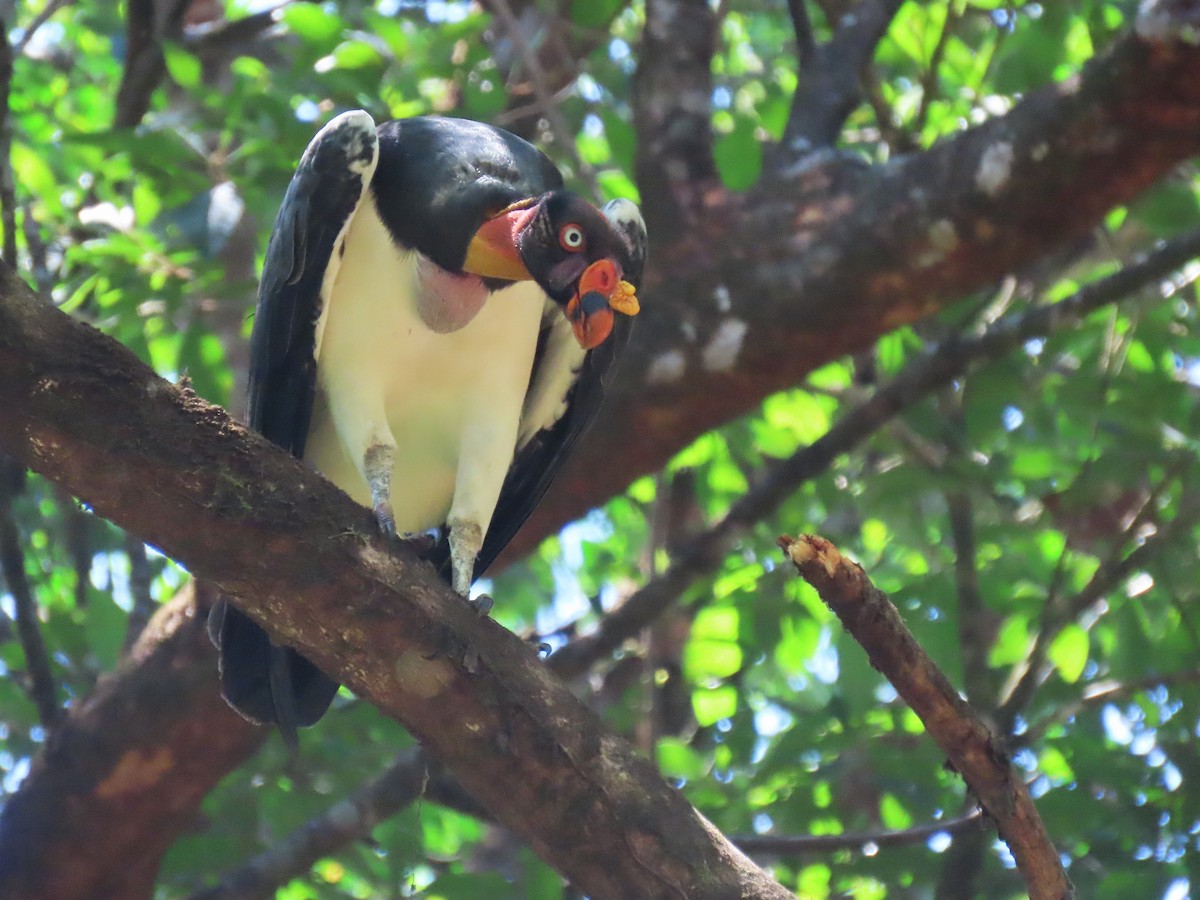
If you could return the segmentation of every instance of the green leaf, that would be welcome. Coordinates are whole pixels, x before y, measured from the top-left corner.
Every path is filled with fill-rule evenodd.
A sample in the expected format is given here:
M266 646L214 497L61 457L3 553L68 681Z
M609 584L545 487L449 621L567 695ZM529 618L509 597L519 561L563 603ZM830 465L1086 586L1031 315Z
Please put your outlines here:
M282 9L282 22L302 40L310 44L330 44L340 36L345 26L341 18L321 5L314 3L292 3Z
M622 0L572 0L570 10L571 20L578 26L585 28L600 28L606 26L614 16L625 4Z
M698 724L702 727L707 727L723 719L731 719L737 711L738 695L737 689L731 685L722 685L716 688L699 690L692 692L692 707Z
M704 775L708 768L706 760L696 750L677 738L666 737L659 740L657 748L657 762L664 775L676 778L696 779Z
M1089 650L1089 640L1087 631L1077 624L1071 623L1064 627L1052 642L1048 650L1048 657L1056 666L1062 679L1068 683L1074 684L1082 674L1088 660Z
M701 639L691 639L685 647L683 657L683 666L686 677L691 681L695 682L710 678L719 679L728 677L738 672L742 665L743 655L740 647L736 642Z
M763 157L762 148L756 136L756 125L748 118L738 118L732 130L718 138L714 145L713 152L719 174L727 187L735 191L743 191L753 186L758 179L762 169Z
M884 826L892 830L900 830L908 828L913 824L913 817L895 795L889 792L883 795L879 803L880 819Z
M189 90L194 89L200 85L202 76L202 65L199 59L178 44L167 41L162 44L167 70L174 81L182 87Z

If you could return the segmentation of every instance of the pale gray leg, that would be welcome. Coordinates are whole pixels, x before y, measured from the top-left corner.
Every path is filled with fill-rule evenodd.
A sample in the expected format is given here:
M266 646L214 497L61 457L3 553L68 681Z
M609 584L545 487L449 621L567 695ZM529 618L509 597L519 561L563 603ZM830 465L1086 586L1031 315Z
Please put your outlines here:
M479 524L452 518L448 523L450 530L449 542L451 551L452 583L454 590L464 597L468 596L474 573L475 562L483 542L483 531Z
M474 576L475 563L483 542L484 531L477 523L452 518L449 522L450 533L449 540L451 550L452 582L453 589L465 598L469 597L469 592ZM484 593L471 602L480 617L487 616L494 604L492 598Z
M386 443L375 443L368 446L364 454L363 469L371 494L372 510L378 523L386 535L393 538L397 536L394 514L392 506L390 488L394 462L395 447Z

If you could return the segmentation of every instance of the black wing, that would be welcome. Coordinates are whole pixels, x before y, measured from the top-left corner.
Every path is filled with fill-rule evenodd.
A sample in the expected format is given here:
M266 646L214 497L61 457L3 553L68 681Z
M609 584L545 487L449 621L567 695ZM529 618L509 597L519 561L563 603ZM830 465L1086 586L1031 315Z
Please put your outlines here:
M616 361L631 336L633 320L626 315L617 315L609 338L586 354L565 399L565 412L552 426L536 433L517 452L505 481L476 564L475 577L482 575L515 535L544 495L578 439L596 416L615 370ZM604 212L625 240L629 252L623 266L626 279L639 288L647 254L646 228L636 206L629 201L617 200L605 205ZM555 375L546 369L555 362L554 355L548 351L557 329L559 337L572 342L570 326L557 308L552 308L543 323L531 378L530 393L538 391L542 380L552 381Z
M336 117L317 134L303 156L278 213L266 254L251 342L249 389L249 426L298 457L303 457L315 392L317 331L324 301L321 291L329 268L338 264L335 252L374 173L379 151L374 121L363 111L352 111Z
M334 118L310 143L287 190L267 249L252 337L249 388L249 425L298 458L304 454L316 385L316 349L327 275L339 263L339 244L373 175L379 154L374 122L367 113L355 110ZM325 711L339 686L292 649L274 646L260 626L222 599L213 608L208 626L220 651L221 694L241 714L258 723L276 722L287 743L296 744L296 726L313 724Z

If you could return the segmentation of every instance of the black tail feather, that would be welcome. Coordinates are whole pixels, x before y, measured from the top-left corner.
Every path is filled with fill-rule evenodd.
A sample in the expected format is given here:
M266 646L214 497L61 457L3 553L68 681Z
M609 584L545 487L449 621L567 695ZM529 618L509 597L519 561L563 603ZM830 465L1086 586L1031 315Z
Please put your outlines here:
M210 612L209 633L219 650L222 697L242 716L258 724L278 726L286 743L295 748L297 728L315 724L326 711L338 689L338 684L293 649L274 645L263 630L251 619L221 598Z

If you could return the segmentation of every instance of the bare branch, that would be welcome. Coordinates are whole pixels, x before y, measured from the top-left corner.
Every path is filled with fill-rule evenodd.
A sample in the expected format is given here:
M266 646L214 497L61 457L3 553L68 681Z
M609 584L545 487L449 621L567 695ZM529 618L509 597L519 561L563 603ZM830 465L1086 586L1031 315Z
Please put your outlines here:
M797 51L798 67L802 73L808 70L813 63L816 52L816 43L812 24L807 5L808 0L788 0L788 8L793 27Z
M130 0L127 6L126 59L122 80L116 99L115 128L129 128L139 124L149 109L153 94L166 74L166 65L161 43L165 39L179 39L182 35L183 19L191 0Z
M507 0L489 0L489 4L504 24L506 33L513 43L525 69L532 81L538 105L549 123L556 141L571 160L575 173L587 186L592 196L600 196L592 167L580 158L572 132L555 101L554 93L544 72L537 54L529 45L521 25Z
M887 830L829 835L734 835L729 838L745 852L753 856L788 857L802 855L825 854L841 850L861 851L865 846L874 845L878 848L904 846L921 843L938 834L953 835L973 830L982 830L987 821L980 809L958 817L899 830Z
M12 596L15 609L15 622L26 661L29 694L37 709L40 723L47 732L52 732L62 715L48 653L41 633L36 601L25 570L25 561L13 508L13 502L24 480L24 469L0 454L0 571Z
M793 98L790 118L785 130L783 144L791 154L802 154L833 145L846 119L862 100L861 73L874 56L875 49L904 0L862 0L840 21L830 41L815 48L810 64L801 72L801 79Z
M820 537L810 535L795 539L780 537L780 544L803 578L812 585L858 643L864 647L873 666L884 674L921 720L932 737L996 823L1027 884L1031 900L1064 900L1075 893L1023 781L1014 773L1005 750L915 640L886 596L871 583L861 568L844 558L833 544Z
M953 34L961 16L961 11L955 3L946 5L944 22L937 41L932 52L928 66L921 80L921 95L919 107L914 117L911 132L914 136L919 136L925 125L931 105L937 99L939 80L939 71L949 39Z
M1029 727L1025 732L1015 738L1013 742L1023 746L1034 746L1052 726L1067 722L1089 706L1113 701L1155 688L1200 682L1200 668L1192 668L1165 674L1155 674L1122 681L1112 680L1093 683L1085 686L1079 698L1073 702L1060 707Z
M710 107L712 88L711 63L715 48L716 15L707 0L647 0L646 23L635 84L634 124L638 137L637 180L642 191L647 225L656 242L666 241L696 221L704 204L704 192L718 181L712 151Z
M1179 534L1200 519L1200 491L1185 490L1179 501L1178 512L1173 520L1135 549L1123 555L1119 547L1101 564L1085 587L1074 596L1046 611L1042 625L1027 656L1019 665L1016 678L996 712L997 721L1006 732L1011 730L1018 715L1022 713L1038 688L1054 669L1046 663L1050 645L1063 627L1081 617L1142 566L1168 549Z
M23 54L28 44L44 24L58 11L72 4L75 0L49 0L40 12L24 28L22 35L13 48L13 57L18 57Z

